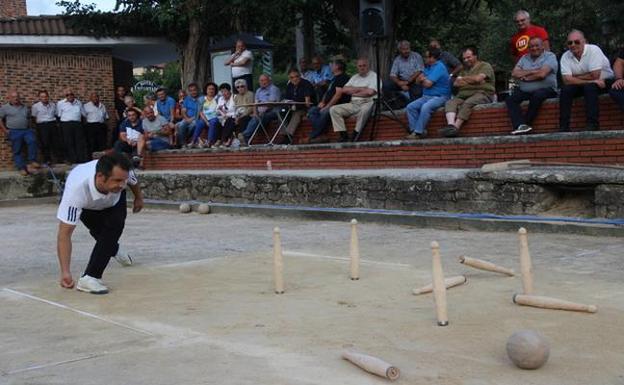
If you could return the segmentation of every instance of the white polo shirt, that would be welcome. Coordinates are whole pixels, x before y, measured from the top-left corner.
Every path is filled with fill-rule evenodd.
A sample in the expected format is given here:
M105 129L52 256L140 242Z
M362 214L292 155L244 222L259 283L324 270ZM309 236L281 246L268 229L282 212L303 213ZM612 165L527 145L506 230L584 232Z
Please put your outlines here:
M66 98L57 103L57 114L62 122L76 121L80 122L82 114L82 103L78 99L74 99L73 103L69 102Z
M46 105L40 101L32 105L31 111L31 115L36 118L36 123L44 123L54 121L56 120L56 105L54 102L50 102Z
M562 56L560 62L561 72L562 76L576 75L588 73L597 70L601 70L600 78L601 80L614 78L614 74L611 68L609 60L598 46L590 44L585 44L580 60L578 60L570 50L566 51Z
M235 78L252 73L253 67L253 54L248 50L244 50L239 57L234 60L232 64L238 64L236 66L232 66L231 69L232 73L232 77ZM246 59L250 60L242 66L237 66L240 64Z
M76 225L80 218L81 213L83 209L96 210L103 210L115 206L120 198L122 192L103 194L98 191L95 185L96 166L98 159L78 165L74 168L67 177L62 199L57 212L57 218L64 223L71 225ZM133 170L130 170L127 183L135 186L138 182L136 175Z
M82 115L86 118L87 123L102 123L109 118L108 114L105 107L103 103L100 102L97 106L91 101L83 105Z
M349 80L344 87L358 87L369 88L373 90L377 90L377 77L376 73L372 71L368 71L367 76L362 76L358 73L352 76ZM375 96L365 97L352 96L352 102L372 102ZM382 86L382 84L379 85Z

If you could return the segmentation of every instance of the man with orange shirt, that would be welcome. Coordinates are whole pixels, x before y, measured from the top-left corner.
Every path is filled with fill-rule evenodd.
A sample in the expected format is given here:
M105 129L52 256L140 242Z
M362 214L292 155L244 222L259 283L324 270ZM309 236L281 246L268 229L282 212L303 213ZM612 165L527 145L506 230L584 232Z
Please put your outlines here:
M528 53L529 44L529 40L534 37L538 37L542 40L545 51L550 51L549 37L547 32L544 28L531 23L530 16L528 12L524 10L518 10L514 16L514 21L519 31L511 38L511 50L516 63L524 54Z

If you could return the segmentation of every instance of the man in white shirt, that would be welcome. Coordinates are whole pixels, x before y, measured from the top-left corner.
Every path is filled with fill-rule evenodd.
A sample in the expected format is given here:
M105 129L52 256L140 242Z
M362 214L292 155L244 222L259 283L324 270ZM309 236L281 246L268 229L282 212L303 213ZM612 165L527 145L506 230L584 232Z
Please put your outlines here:
M45 90L41 90L38 95L39 101L31 106L31 115L35 120L37 132L44 163L52 164L52 154L56 161L61 161L62 157L61 150L61 144L62 140L59 136L56 114L56 103L49 101L49 93Z
M102 151L106 146L108 132L108 128L105 122L110 118L104 104L100 102L98 94L95 92L91 92L89 98L90 101L83 105L82 114L86 121L85 128L85 133L87 149L87 154L90 155L97 151Z
M224 64L231 66L232 76L232 85L239 79L244 79L247 83L248 90L253 92L253 83L252 79L253 65L253 55L250 51L246 49L246 43L240 39L236 41L235 51Z
M127 157L123 154L113 153L77 166L68 174L62 199L57 212L59 223L57 239L57 250L60 269L60 286L70 289L75 285L70 268L72 249L71 237L79 220L83 222L96 242L84 273L77 283L76 288L81 291L96 294L107 294L108 289L101 280L104 271L111 257L115 258L121 265L128 266L132 264L132 260L128 254L121 251L118 242L124 229L126 216L126 196L125 189L128 184L134 195L133 213L140 212L143 206L143 198L138 182Z
M344 87L336 88L336 94L344 94L351 95L351 101L347 103L335 105L330 108L330 114L334 131L339 133L340 137L339 142L356 141L367 122L374 104L373 98L377 95L377 74L369 69L369 63L367 58L360 58L357 62L357 74L351 77ZM355 128L351 137L348 136L345 123L345 118L355 115L357 118Z
M598 94L607 92L614 76L609 61L598 46L587 43L583 33L577 30L573 30L568 34L567 43L569 49L561 56L560 65L563 82L560 95L560 131L570 131L570 121L573 98L579 96L584 96L585 102L587 125L587 130L599 130L599 111Z
M57 115L60 119L60 124L63 135L66 152L66 160L70 163L81 163L87 160L85 139L81 122L82 114L82 104L79 100L75 98L75 95L71 89L66 89L65 94L66 98L57 103Z

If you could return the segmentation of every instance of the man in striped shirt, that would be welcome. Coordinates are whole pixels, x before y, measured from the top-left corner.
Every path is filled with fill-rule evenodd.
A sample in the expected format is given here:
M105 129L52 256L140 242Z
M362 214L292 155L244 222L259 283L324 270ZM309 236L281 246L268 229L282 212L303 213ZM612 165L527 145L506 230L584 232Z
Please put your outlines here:
M57 212L57 217L60 221L57 238L57 250L60 268L60 286L70 289L75 285L70 268L72 245L71 237L79 220L83 222L96 242L84 273L77 283L76 288L81 291L96 294L107 294L108 289L101 280L104 271L111 257L115 258L123 266L132 265L132 260L128 254L120 250L119 241L125 225L126 213L126 185L132 190L134 196L133 213L139 212L143 206L143 197L135 174L128 158L123 154L113 153L96 160L75 166L67 178L62 199Z

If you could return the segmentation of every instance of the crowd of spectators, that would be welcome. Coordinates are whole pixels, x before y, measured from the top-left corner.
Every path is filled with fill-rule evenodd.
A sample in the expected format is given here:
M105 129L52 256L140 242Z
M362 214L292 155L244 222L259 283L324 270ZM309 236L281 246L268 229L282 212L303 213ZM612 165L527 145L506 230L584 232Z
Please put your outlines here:
M23 105L18 91L9 91L7 103L0 107L0 130L8 133L16 167L24 176L38 169L37 154L40 149L43 162L50 164L56 162L81 163L110 151L126 152L139 167L146 150L157 151L173 148L197 148L247 146L260 131L269 139L269 126L275 123L282 129L273 135L271 144L292 144L301 121L310 120L312 131L298 144L327 142L326 131L331 127L338 133L340 142L357 141L366 124L381 90L384 98L403 99L410 132L406 139L426 138L429 119L436 110L443 108L447 124L439 128L441 136L456 137L476 105L492 103L497 99L494 70L489 63L481 59L477 46L468 46L462 49L459 59L441 47L439 40L431 39L423 56L412 50L409 41L400 41L389 74L379 76L369 68L369 59L363 56L357 60L357 73L349 78L344 60L336 59L325 65L322 57L302 58L298 67L288 70L288 83L283 93L267 74L261 74L254 93L252 76L253 56L241 40L237 41L234 51L224 64L231 67L233 91L229 83L217 84L209 82L202 89L195 83L190 84L173 98L162 88L144 100L145 109L140 110L126 88L121 86L116 89L114 104L115 116L111 141L107 141L109 116L97 93L90 93L88 102L83 104L70 88L64 92L65 99L53 103L45 90L39 91L38 100L30 109ZM516 62L511 74L515 86L505 100L511 124L510 132L515 135L529 133L542 103L547 99L559 96L559 129L569 131L573 98L584 96L587 130L599 130L599 95L607 92L624 112L624 49L619 51L613 66L598 45L588 43L582 31L572 30L567 36L567 49L559 60L551 50L549 35L545 28L532 24L528 11L520 10L513 15L518 31L510 40L511 54ZM349 134L344 121L348 116L356 119L354 131ZM528 100L528 108L524 113L520 104ZM25 144L28 148L26 160L21 149ZM33 122L37 131L30 130Z

